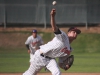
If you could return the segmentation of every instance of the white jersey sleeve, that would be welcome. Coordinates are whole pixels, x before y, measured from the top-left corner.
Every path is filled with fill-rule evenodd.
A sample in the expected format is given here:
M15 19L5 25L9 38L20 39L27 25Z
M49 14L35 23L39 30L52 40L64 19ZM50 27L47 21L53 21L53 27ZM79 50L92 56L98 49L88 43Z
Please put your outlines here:
M44 54L54 49L55 48L55 44L54 46L53 41L48 42L47 44L43 45L40 46L40 52L41 50Z
M31 43L31 36L29 36L26 41L25 43L26 45Z
M38 35L40 40L39 41L40 45L44 44L42 37Z
M52 57L61 57L67 55L66 53L60 51L67 46L67 49L70 50L70 46L68 37L65 32L61 31L61 34L55 34L55 36L52 41L51 41L44 45L40 46L40 51L44 53L44 54L49 56Z
M60 30L61 32L61 34L55 34L55 37L57 37L57 39L63 42L64 40L65 42L64 38L65 40L67 36L66 37L66 33Z

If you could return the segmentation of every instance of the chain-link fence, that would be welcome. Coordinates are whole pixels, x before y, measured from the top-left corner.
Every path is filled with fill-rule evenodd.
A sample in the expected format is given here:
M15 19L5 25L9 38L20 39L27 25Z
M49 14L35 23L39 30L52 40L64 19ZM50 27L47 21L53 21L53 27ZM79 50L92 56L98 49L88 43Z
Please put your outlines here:
M57 1L57 5L55 6L52 5L53 0L0 0L0 24L4 24L6 28L6 24L9 23L13 23L30 24L41 24L45 25L50 23L50 12L52 8L55 8L57 12L56 16L56 20L58 24L67 24L84 23L84 24L91 23L100 23L100 0L55 0Z

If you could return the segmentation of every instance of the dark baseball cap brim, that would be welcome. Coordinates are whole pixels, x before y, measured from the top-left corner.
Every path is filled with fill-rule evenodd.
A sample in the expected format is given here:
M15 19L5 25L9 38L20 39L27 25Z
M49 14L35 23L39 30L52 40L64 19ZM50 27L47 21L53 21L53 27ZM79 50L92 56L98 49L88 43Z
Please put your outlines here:
M70 27L68 31L69 32L70 31L74 31L78 34L82 33L81 32L81 30L75 27Z
M72 29L72 31L74 31L78 34L80 34L82 32L78 29Z

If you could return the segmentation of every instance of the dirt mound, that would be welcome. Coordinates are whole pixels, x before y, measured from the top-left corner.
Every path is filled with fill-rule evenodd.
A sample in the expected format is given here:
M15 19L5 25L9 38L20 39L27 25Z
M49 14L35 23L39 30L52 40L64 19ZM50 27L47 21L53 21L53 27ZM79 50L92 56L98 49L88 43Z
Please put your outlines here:
M100 75L100 73L62 73L62 75ZM20 73L0 73L0 75L23 75ZM51 73L38 73L40 74L36 74L39 75L51 75Z

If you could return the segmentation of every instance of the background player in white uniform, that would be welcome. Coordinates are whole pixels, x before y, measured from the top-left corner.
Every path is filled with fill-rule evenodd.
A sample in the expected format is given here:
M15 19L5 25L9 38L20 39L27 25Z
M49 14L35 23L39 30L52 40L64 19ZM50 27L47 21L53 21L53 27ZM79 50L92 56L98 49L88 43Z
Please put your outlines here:
M55 22L55 18L56 10L54 9L52 9L51 14L51 24L53 31L55 35L55 36L52 41L48 42L47 44L41 45L39 50L37 50L32 58L32 61L30 66L28 70L24 73L22 74L25 75L36 75L42 68L46 66L48 70L53 74L51 75L61 75L61 73L57 64L56 60L53 58L61 57L59 58L64 57L66 57L64 56L70 55L71 50L70 45L71 42L75 39L76 39L78 33L79 34L81 32L80 30L76 28L72 28L72 29L70 28L67 35L66 34L66 33L62 31L56 26Z
M25 43L26 46L28 50L28 53L30 53L30 61L31 63L31 58L34 54L37 49L39 49L39 46L43 44L43 41L41 36L37 34L37 30L35 29L32 30L32 35L28 37Z

